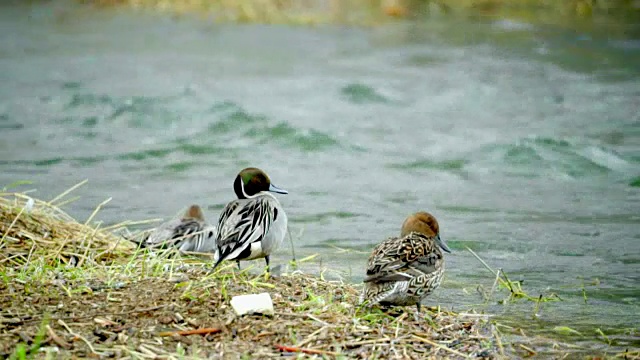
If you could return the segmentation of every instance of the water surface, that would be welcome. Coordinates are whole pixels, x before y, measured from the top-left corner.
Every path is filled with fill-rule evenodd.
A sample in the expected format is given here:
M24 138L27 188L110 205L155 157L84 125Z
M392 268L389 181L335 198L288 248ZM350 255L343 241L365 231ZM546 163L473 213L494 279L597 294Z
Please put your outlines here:
M473 249L492 266L503 268L512 279L524 281L524 287L531 295L558 293L565 301L545 305L534 326L570 325L591 335L596 326L608 331L638 326L640 314L640 40L613 36L594 29L580 33L554 27L495 21L432 19L368 29L337 27L235 26L121 11L36 3L31 5L2 5L0 13L0 184L32 179L38 197L50 198L86 178L90 183L76 192L82 198L67 209L80 219L86 218L100 201L114 197L98 216L106 223L171 216L191 203L202 204L213 221L224 204L233 198L232 181L238 170L249 165L266 169L274 183L291 193L280 198L288 213L298 257L320 252L323 266L340 271L350 281L362 280L367 254L378 241L397 233L405 216L417 210L429 210L439 218L443 235L455 252L447 257L448 274L442 287L430 302L461 310L483 303L476 286L490 287L494 279L465 248ZM502 307L493 299L486 311L529 319L535 305L526 301ZM290 258L288 246L283 246L276 259L283 262ZM583 302L583 283L589 300ZM639 29L629 25L629 34Z

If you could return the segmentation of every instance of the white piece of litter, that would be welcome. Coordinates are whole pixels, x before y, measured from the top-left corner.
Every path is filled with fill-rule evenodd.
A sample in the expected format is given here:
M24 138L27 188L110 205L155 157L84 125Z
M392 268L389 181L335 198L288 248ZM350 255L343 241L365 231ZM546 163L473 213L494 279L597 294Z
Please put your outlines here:
M29 197L24 208L24 210L26 213L30 213L32 211L35 204L35 200Z
M234 296L230 302L235 312L239 316L256 313L258 314L273 315L274 313L273 303L270 294L265 292L265 293Z

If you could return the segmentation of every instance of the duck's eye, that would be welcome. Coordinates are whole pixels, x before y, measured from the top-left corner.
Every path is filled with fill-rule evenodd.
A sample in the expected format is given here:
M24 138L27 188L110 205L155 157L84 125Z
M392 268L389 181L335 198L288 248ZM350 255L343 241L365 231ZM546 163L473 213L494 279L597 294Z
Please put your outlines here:
M274 208L274 221L278 220L277 219L278 213L278 209L276 208Z

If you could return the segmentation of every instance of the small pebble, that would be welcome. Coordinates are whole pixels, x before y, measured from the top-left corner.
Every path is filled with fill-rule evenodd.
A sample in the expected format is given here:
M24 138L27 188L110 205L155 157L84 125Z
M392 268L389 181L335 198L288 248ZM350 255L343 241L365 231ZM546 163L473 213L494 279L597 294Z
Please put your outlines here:
M190 279L186 276L176 276L169 279L169 282L174 283L179 283L186 282Z
M157 321L158 321L158 323L165 325L170 324L174 322L174 320L172 317L168 316L161 316L163 317L159 317Z
M174 320L176 323L180 323L184 322L184 317L179 313L175 313L174 316Z
M125 345L127 344L128 336L123 332L119 333L118 332L117 341L121 344Z

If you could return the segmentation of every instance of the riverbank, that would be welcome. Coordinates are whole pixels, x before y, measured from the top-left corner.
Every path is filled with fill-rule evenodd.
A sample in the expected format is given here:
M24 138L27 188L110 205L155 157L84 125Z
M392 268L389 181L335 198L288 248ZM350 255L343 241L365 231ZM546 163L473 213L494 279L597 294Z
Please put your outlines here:
M160 254L141 251L116 233L136 223L130 222L102 228L91 221L106 202L98 206L85 223L78 223L58 207L66 203L69 191L47 202L34 199L25 193L0 193L0 272L1 276L0 353L5 357L21 359L37 353L45 353L49 357L73 357L198 358L214 356L223 358L274 357L284 352L300 352L308 355L335 358L424 358L429 356L455 358L496 358L534 355L540 351L556 355L572 354L596 355L587 350L542 337L528 337L523 331L505 327L491 320L491 314L447 311L445 307L431 307L417 315L414 308L395 308L389 311L362 308L357 305L359 289L357 285L305 274L291 264L279 275L267 278L251 265L239 272L231 263L208 276L206 259L190 257L179 258L170 252ZM234 295L269 292L276 312L271 316L236 316L228 302ZM618 356L639 357L639 352L628 352Z
M504 351L486 316L478 314L457 314L439 309L431 309L419 315L399 309L389 313L359 308L356 303L358 289L339 281L327 281L295 271L267 279L250 268L237 272L233 263L208 276L203 268L207 261L176 259L170 253L154 254L138 251L126 241L107 230L74 222L55 205L61 198L47 203L31 199L25 194L12 194L2 202L2 278L1 351L4 357L28 355L40 352L65 357L117 357L130 356L144 358L180 356L198 358L216 356L235 358L246 356L273 357L282 352L298 352L331 356L345 355L366 358L416 358L428 355L490 358ZM235 316L229 304L230 298L236 295L268 292L274 300L274 316Z
M83 2L109 7L124 6L136 9L149 9L176 15L195 14L211 18L221 22L237 22L308 25L329 24L342 24L366 26L372 26L384 24L395 19L404 19L435 15L453 14L457 15L509 19L519 21L574 25L578 22L596 20L613 24L626 21L640 19L640 2L616 0L604 1L580 0L562 1L531 0L519 1L485 0L427 1L410 0L329 1L282 1L278 0L260 1L245 0L232 2L213 0L196 1L166 0L84 0Z

